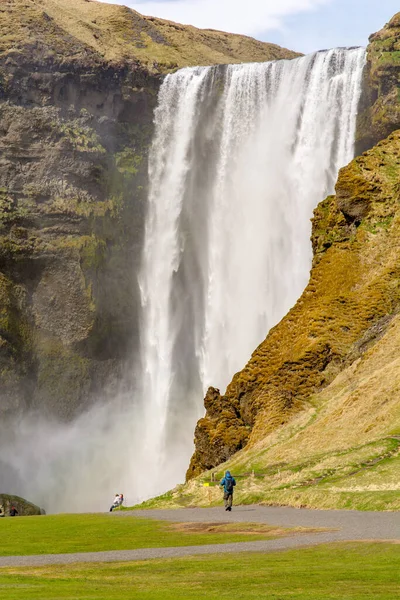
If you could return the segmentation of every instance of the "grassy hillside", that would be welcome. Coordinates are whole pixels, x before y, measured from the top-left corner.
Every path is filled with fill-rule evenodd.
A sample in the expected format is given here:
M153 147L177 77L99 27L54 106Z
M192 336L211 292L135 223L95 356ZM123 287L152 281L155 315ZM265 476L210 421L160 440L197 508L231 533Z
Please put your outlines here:
M48 49L47 59L57 55L85 60L90 56L115 62L126 61L136 61L153 71L163 71L174 68L192 65L207 65L270 60L295 57L297 54L278 46L257 41L249 37L208 30L202 30L159 19L144 16L126 7L86 0L13 0L0 3L0 51L14 51L39 44Z

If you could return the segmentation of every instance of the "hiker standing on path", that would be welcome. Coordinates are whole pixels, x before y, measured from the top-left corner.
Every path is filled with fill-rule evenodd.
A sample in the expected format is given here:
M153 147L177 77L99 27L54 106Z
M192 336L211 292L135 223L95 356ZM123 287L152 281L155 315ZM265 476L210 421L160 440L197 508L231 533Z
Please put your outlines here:
M224 495L225 511L232 511L233 495L234 487L236 483L235 479L231 475L230 471L226 471L225 476L221 481L220 485L224 487Z

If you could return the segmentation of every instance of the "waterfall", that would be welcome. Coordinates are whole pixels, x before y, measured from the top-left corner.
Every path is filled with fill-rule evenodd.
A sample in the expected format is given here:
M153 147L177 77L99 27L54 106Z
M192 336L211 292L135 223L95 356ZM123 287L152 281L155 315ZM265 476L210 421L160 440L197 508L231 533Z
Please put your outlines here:
M167 76L160 91L155 117L155 132L149 163L150 188L142 265L139 279L142 301L141 340L141 434L139 460L143 474L137 481L143 497L161 492L183 479L193 447L193 432L196 421L203 413L202 397L209 384L224 389L236 371L243 367L256 347L296 301L307 283L311 263L310 218L318 202L333 191L339 169L353 158L356 119L365 55L364 49L334 49L289 61L184 69Z

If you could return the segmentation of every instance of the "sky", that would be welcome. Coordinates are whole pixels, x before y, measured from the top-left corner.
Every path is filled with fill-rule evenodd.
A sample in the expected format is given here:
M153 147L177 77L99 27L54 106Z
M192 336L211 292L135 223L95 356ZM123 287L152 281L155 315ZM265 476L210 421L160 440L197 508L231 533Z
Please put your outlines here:
M105 0L109 3L123 4L132 8L143 14L159 17L203 28L210 28L253 36L260 40L272 42L291 49L305 53L338 46L366 46L370 34L380 29L400 8L400 0Z

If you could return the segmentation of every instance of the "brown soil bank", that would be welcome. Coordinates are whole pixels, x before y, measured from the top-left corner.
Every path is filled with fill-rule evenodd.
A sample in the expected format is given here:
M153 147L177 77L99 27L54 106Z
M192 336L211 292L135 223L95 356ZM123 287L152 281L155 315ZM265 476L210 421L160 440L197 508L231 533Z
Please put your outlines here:
M259 346L244 369L235 375L225 394L210 387L205 399L206 416L198 422L195 434L196 447L188 472L189 479L222 463L246 445L249 450L309 407L311 397L329 385L339 373L353 363L383 336L400 307L399 267L400 215L400 131L395 131L369 151L357 158L340 172L335 196L327 197L314 212L312 236L314 259L309 284L295 306ZM382 31L372 37L368 52L366 83L369 94L364 96L364 106L360 116L358 138L365 145L400 127L398 88L400 81L400 39L400 12ZM374 416L372 412L369 425L373 428Z

